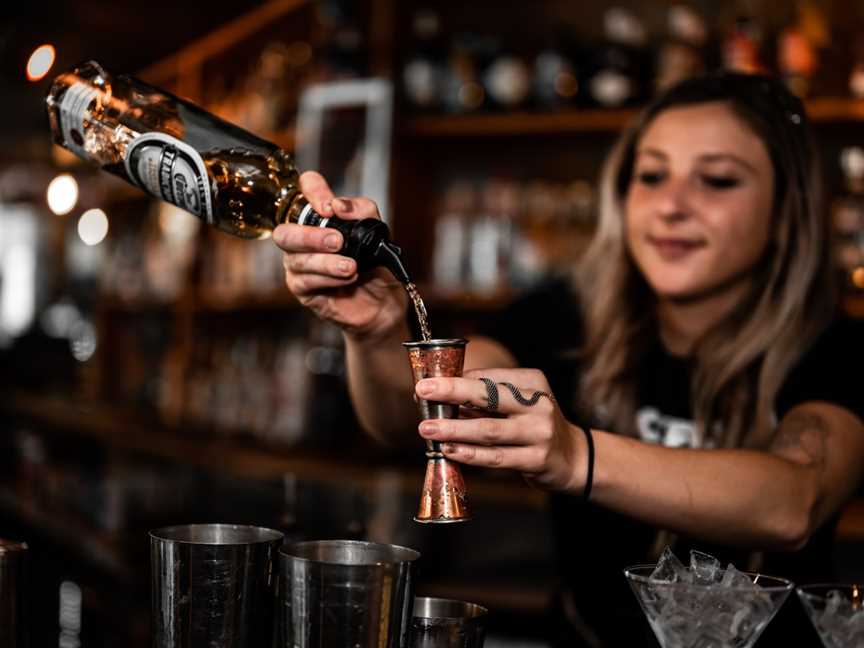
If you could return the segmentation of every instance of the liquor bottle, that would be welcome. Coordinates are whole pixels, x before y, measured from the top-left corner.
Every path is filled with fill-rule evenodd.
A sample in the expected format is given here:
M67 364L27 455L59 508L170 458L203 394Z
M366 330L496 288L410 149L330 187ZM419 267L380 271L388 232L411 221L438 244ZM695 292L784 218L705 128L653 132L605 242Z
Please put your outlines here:
M433 111L439 109L446 70L445 57L440 41L440 20L438 14L432 8L424 8L416 11L412 22L415 45L415 51L406 62L402 72L404 94L409 105L417 111Z
M531 70L522 57L495 44L494 51L489 64L481 75L483 85L491 105L498 109L509 110L514 110L522 106L530 94L531 88Z
M840 162L845 182L845 192L833 202L832 211L835 262L844 276L844 287L847 291L861 293L864 289L864 149L853 146L844 149L841 154Z
M655 77L655 90L661 92L683 80L703 73L706 68L705 46L708 38L708 31L703 17L692 7L682 4L677 4L670 7L667 16L667 36L659 49Z
M742 15L735 19L734 23L724 38L722 46L722 64L724 69L745 74L758 74L766 72L766 68L762 63L760 54L762 35L758 24L748 16Z
M855 39L852 47L853 53L853 59L849 74L848 85L851 96L856 99L864 99L864 34Z
M562 37L558 39L552 39L535 57L533 65L533 81L532 85L535 105L541 110L552 110L573 104L579 91L578 71L572 51L574 47L566 43L566 39Z
M55 78L45 98L54 142L160 199L170 202L224 231L243 238L266 238L277 225L286 222L337 229L345 239L340 254L355 258L361 271L378 265L386 267L403 283L410 282L398 247L389 241L388 225L377 219L347 220L319 215L300 191L299 174L290 153L183 100L132 77L107 73L97 62L89 61Z
M645 50L645 29L641 20L633 13L620 6L612 6L604 12L603 19L605 42L593 52L589 66L588 90L591 100L597 105L607 108L617 107L642 101L647 96L650 58Z

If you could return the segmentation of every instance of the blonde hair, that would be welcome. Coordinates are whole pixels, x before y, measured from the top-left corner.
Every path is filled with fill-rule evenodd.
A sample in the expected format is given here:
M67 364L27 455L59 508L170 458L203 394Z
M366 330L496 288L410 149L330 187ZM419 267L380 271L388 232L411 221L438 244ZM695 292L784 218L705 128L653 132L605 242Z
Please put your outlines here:
M692 414L697 424L699 443L723 447L762 447L770 442L775 427L774 410L776 397L791 369L834 314L833 277L829 262L827 228L821 209L821 181L802 105L771 79L733 74L724 74L684 82L656 101L618 141L601 172L599 228L574 277L585 320L585 344L582 350L583 373L578 396L584 410L605 414L603 423L622 434L635 435L636 393L635 378L647 353L658 338L654 295L627 251L623 205L630 182L635 148L647 125L662 111L673 106L719 101L726 102L734 112L765 144L774 165L775 188L772 238L756 270L750 294L694 348L691 387Z

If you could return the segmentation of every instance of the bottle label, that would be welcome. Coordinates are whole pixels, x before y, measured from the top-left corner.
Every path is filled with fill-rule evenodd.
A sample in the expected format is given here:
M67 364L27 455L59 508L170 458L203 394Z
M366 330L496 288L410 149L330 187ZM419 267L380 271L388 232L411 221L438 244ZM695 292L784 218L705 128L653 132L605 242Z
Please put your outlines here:
M212 199L209 178L205 164L199 153L189 145L167 134L154 132L143 134L137 137L129 144L125 160L125 166L128 178L134 183L152 195L175 205L203 219L209 224L213 224Z
M87 159L93 159L84 146L85 122L90 117L89 108L94 99L98 96L99 91L88 84L80 82L74 82L69 86L64 94L59 107L62 134L65 147L80 157Z

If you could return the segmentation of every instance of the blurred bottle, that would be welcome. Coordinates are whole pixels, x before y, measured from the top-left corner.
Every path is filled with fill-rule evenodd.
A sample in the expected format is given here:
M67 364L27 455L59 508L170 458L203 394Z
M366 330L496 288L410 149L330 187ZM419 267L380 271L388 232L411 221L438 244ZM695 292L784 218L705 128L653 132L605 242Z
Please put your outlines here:
M659 48L655 77L655 91L660 92L683 80L703 73L706 68L706 57L705 48L708 37L708 31L704 19L692 6L677 4L669 8L667 15L667 37Z
M318 12L319 23L322 27L323 33L321 41L323 45L317 56L324 68L323 75L330 80L365 77L369 75L369 53L364 34L360 28L360 19L358 15L358 4L352 0L320 0L315 3Z
M530 94L532 82L531 69L523 58L506 48L494 47L494 53L489 64L485 69L482 76L483 85L491 107L511 111L524 106Z
M588 89L592 101L603 107L616 107L641 101L648 97L650 60L645 49L646 36L643 23L631 12L619 6L612 6L604 12L603 23L604 43L593 52Z
M541 110L550 110L575 104L579 91L578 69L575 62L576 58L571 48L564 45L565 40L562 38L549 44L536 55L533 65L533 95L536 106Z
M467 272L467 262L469 251L469 217L476 208L476 193L471 183L466 181L456 181L446 188L443 194L441 214L436 220L433 256L433 281L437 289L444 292L457 292L464 289Z
M439 110L446 69L444 52L440 40L440 16L433 8L422 8L415 12L412 22L412 28L414 39L414 52L408 59L403 69L402 80L406 101L411 108L422 112Z
M443 90L443 99L445 111L452 113L466 113L478 111L484 107L486 102L486 94L480 76L480 71L483 67L484 49L483 39L473 34L460 34L455 37L449 51Z
M848 80L848 86L851 96L857 99L864 99L864 35L860 35L855 40L852 46L853 57Z
M468 264L468 288L479 294L492 294L502 289L508 277L508 272L513 214L515 202L511 197L518 199L518 193L511 192L509 182L497 179L490 179L482 187L478 212L473 218L471 223Z
M761 45L762 35L758 25L753 19L745 15L740 15L734 22L724 37L722 45L722 60L724 69L735 72L750 74L764 73L766 69L761 60Z
M797 13L793 22L782 29L779 35L777 51L779 72L790 91L802 98L811 94L813 79L818 67L819 58L818 49L825 46L829 39L827 21L821 8L806 0L800 0Z
M810 94L811 80L817 66L817 55L815 49L798 26L793 24L786 27L780 32L778 43L778 69L783 80L789 90L794 94L800 97L805 97Z
M836 199L832 206L832 219L835 238L834 249L836 264L843 273L845 289L855 292L864 292L864 150L860 147L848 147L841 152L840 165L844 175L846 189L845 194Z

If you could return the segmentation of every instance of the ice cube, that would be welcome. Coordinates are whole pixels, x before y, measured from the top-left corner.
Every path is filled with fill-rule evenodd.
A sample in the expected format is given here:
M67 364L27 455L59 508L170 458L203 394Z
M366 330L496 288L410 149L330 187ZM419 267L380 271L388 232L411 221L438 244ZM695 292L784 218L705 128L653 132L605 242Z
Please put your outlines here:
M759 587L754 584L750 577L736 569L730 562L723 573L720 582L720 587L751 588L751 589Z
M852 613L852 607L851 603L846 597L842 591L838 590L830 590L826 596L826 604L824 612L827 615L849 617Z
M690 573L675 555L668 545L662 553L653 572L650 577L653 580L658 580L668 582L676 582L691 583L692 579Z
M712 584L719 581L722 576L722 569L720 561L716 558L706 553L695 550L691 550L690 555L690 569L692 581L696 584L705 585Z

